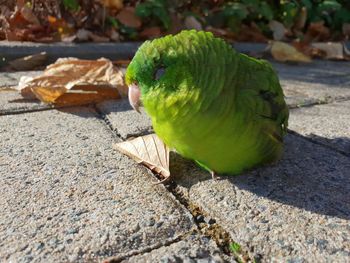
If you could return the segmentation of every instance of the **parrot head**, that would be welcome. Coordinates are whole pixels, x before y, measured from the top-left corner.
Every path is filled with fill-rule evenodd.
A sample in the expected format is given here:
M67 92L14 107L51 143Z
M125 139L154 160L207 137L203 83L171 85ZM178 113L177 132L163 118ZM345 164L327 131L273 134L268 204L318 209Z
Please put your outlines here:
M170 35L150 41L144 42L140 47L126 70L125 81L129 88L128 93L130 105L138 112L140 106L144 105L147 111L147 101L167 100L173 92L178 92L181 88L189 85L192 77L193 65L191 67L191 53L200 48L200 42L199 35L204 38L213 37L211 33L205 32L199 32L193 30L189 31L183 31L176 35Z

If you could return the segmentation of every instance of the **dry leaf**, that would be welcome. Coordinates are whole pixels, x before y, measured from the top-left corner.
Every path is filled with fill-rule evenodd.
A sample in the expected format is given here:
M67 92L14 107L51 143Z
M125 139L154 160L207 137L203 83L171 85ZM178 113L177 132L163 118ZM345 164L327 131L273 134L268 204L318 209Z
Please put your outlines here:
M90 37L93 42L103 43L101 42L109 42L109 38L104 36L100 36L93 33L92 34L91 32Z
M292 62L304 62L306 63L311 62L311 58L298 51L296 48L289 44L277 41L273 41L271 45L271 53L274 58L278 61L285 62L289 61Z
M307 56L308 56L311 58L315 57L318 58L324 58L326 55L327 54L323 51L310 45L310 43L303 42L299 41L295 41L291 43L296 49Z
M246 41L263 42L267 42L267 39L256 24L253 21L249 26L244 24L242 24L241 29L239 33L235 38L239 41Z
M161 36L162 32L161 34L161 29L159 27L155 26L156 27L149 27L144 29L139 35L140 37L148 39L153 39L158 37Z
M76 105L97 102L107 99L116 99L127 93L124 83L122 71L115 67L111 61L105 59L93 60L81 60L73 58L66 58L64 59L59 59L53 64L49 65L41 75L31 79L21 80L18 89L21 90L22 95L27 95L30 91L40 100L46 103L51 103L59 105Z
M129 60L115 60L114 62L113 60L113 64L120 67L125 67L125 68L129 65L131 61Z
M35 25L40 25L40 23L38 19L33 13L31 9L26 5L24 5L20 10L20 12L24 19L30 23L34 24Z
M325 58L327 59L344 60L348 60L349 58L346 54L344 44L342 43L328 42L330 43L312 43L311 45L316 48L324 52L325 54Z
M119 10L123 8L123 0L101 0L102 5L108 8L113 8Z
M141 163L150 169L154 172L160 175L164 178L161 182L165 181L170 178L169 161L169 149L160 139L156 134L151 134L149 135L143 136L127 141L115 144L114 147L115 148L124 154L134 159L137 163Z
M276 41L282 40L285 36L285 34L287 31L284 25L281 23L275 20L271 20L269 24L269 28L273 31L273 36L274 40L278 40Z
M44 65L47 59L47 53L45 52L40 52L42 53L32 55L17 59L13 60L8 63L10 66L12 68L19 71L25 71L32 70L40 66Z
M120 34L113 28L109 29L107 32L108 37L109 35L110 40L114 41L115 42L119 42L120 40Z
M324 25L324 21L319 21L321 22L314 22L309 25L306 33L304 41L309 42L317 41L321 41L328 40L330 36L330 30Z
M203 30L202 24L193 16L187 16L184 21L185 28L188 29L192 29L199 30L197 31Z
M121 23L127 26L134 28L140 28L142 24L140 18L135 15L135 9L131 7L127 7L120 11L116 17Z

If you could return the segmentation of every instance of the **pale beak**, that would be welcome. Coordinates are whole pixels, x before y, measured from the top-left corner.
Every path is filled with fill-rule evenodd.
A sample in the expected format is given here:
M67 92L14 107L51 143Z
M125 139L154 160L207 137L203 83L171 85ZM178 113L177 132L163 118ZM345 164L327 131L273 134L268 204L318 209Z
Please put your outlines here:
M141 102L140 99L141 93L139 88L137 84L133 83L128 88L128 94L129 102L133 109L140 113L139 107L141 106Z

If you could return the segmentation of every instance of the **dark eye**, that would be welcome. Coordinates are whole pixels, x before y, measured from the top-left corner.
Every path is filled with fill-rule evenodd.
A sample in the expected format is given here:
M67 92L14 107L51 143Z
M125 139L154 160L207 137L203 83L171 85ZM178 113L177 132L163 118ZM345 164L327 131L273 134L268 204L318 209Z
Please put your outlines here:
M159 80L163 75L165 73L165 69L164 67L160 67L156 70L155 74L154 78L156 79L154 80Z

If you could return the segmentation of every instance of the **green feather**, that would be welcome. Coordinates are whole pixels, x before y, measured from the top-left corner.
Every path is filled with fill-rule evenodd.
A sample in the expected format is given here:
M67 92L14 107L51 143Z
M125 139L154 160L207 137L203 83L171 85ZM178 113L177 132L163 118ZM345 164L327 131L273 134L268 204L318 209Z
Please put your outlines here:
M222 39L215 38L211 33L191 30L145 42L136 53L126 72L126 84L137 83L141 89L141 99L146 111L151 118L155 132L169 147L173 148L183 156L194 160L206 169L220 173L236 174L260 164L274 161L281 157L283 149L283 137L286 132L288 117L288 109L284 100L284 96L276 74L268 62L252 58L238 53ZM163 76L157 77L157 72L160 68L165 70Z

